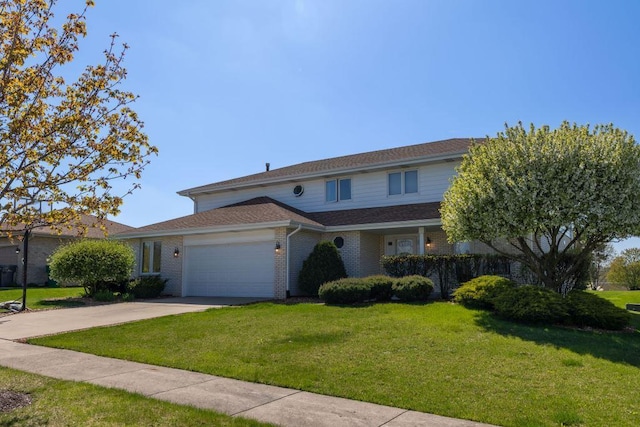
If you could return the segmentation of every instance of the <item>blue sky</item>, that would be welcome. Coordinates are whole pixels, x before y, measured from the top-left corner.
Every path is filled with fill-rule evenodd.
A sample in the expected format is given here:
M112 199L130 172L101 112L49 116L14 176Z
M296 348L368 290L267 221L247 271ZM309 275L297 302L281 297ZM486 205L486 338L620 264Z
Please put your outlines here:
M592 1L426 0L191 0L182 2L159 0L98 0L88 14L88 37L82 41L76 64L96 63L114 31L130 46L125 63L130 74L125 87L141 96L134 106L143 120L151 142L161 150L143 175L141 190L126 198L119 221L136 227L192 213L191 201L175 194L179 190L262 171L267 161L275 168L306 161L449 138L491 136L517 121L555 127L563 120L594 124L611 122L640 138L640 2L629 0ZM617 247L640 246L640 238Z

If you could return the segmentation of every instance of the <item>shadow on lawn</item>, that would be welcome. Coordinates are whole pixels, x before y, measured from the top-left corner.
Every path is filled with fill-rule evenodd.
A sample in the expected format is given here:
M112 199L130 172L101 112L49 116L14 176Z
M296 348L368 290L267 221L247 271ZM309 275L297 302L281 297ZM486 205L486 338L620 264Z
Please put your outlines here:
M475 321L478 325L487 330L504 336L515 337L542 345L551 345L557 348L564 348L583 355L588 355L618 363L628 364L640 368L640 331L630 332L612 332L590 331L548 326L538 326L518 324L502 320L487 312L478 312Z

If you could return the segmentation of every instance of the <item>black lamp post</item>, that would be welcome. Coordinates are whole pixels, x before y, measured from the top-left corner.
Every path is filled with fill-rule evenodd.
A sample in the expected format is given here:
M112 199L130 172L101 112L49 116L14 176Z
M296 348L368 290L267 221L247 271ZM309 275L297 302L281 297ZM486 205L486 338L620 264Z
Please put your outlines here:
M22 284L23 290L21 311L24 311L26 308L27 284L27 276L28 254L28 243L30 234L30 230L28 229L24 231L23 244L23 266L22 275L23 273Z

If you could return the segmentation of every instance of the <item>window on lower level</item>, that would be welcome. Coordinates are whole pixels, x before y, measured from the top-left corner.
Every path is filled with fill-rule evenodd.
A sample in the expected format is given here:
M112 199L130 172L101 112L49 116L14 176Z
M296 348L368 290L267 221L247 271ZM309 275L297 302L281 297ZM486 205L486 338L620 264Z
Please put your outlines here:
M410 171L389 173L388 176L388 195L394 195L417 193L418 191L418 179L417 170Z
M325 200L328 202L334 202L347 200L351 200L351 179L346 177L345 179L341 179L326 181L325 186Z
M146 241L142 243L142 245L141 274L149 274L160 273L161 269L161 241Z

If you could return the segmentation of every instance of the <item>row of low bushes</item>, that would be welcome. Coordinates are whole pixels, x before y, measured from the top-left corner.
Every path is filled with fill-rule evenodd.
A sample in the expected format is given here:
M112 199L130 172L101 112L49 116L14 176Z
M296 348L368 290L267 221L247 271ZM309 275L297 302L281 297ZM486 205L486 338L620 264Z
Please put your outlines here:
M387 274L394 277L402 277L411 275L430 276L434 277L443 299L448 299L451 291L457 283L462 283L484 274L492 274L511 275L511 261L504 256L492 254L457 254L449 255L427 254L425 255L404 255L384 256L381 261L382 266Z
M415 275L397 278L381 275L376 275L363 278L345 278L325 283L319 289L318 293L319 297L329 304L350 304L368 301L388 301L395 297L404 301L426 301L433 290L433 282L426 277Z
M386 273L395 277L401 277L409 275L419 275L433 277L440 290L441 298L448 299L453 288L474 278L484 275L498 275L518 278L519 282L543 285L535 282L537 278L528 268L515 262L504 256L496 254L457 254L447 255L427 254L425 255L408 255L386 256L382 257L382 265ZM591 259L584 259L574 253L569 252L562 255L559 262L554 264L558 273L563 272L577 263L579 265L569 279L569 289L586 289L590 277L589 270ZM557 293L563 289L556 289Z
M579 290L571 291L564 299L559 293L537 286L530 285L518 286L513 282L500 276L490 276L484 275L471 280L461 285L453 294L455 301L467 307L492 310L499 316L510 320L529 323L551 323L611 330L621 330L628 326L631 320L631 314L626 310L617 307L612 303L594 294Z

